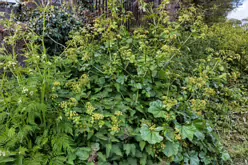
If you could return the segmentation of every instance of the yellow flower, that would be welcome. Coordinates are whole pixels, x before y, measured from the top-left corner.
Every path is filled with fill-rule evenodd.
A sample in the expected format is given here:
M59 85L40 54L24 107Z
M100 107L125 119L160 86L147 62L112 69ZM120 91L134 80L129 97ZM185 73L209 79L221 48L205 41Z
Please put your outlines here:
M206 109L207 102L205 101L207 100L202 100L198 99L194 100L196 99L192 99L191 101L190 99L192 109L195 111L198 111Z
M182 139L180 135L181 134L177 134L175 137L176 140L181 140Z
M98 113L94 113L93 116L95 120L101 120L105 117L103 115Z
M153 124L149 129L151 130L149 131L154 131L156 128L155 124L154 126Z
M166 146L163 142L161 145L162 150L163 149L167 148L166 147Z
M122 116L123 115L122 112L118 111L116 111L115 114L117 116Z
M90 115L92 114L95 109L90 102L87 102L86 105L86 113Z
M70 98L70 100L68 104L69 105L72 107L73 107L77 106L78 102L75 98Z
M60 107L64 109L65 108L67 108L67 102L64 101L60 103Z
M51 97L53 101L55 99L59 97L58 96L57 94L52 94Z
M56 81L52 84L56 87L59 87L61 85L60 82Z
M173 107L178 104L177 100L175 99L170 98L166 96L164 96L163 99L164 99L163 103L166 105L166 109L169 110Z
M98 125L101 129L105 124L105 122L104 121L100 121L98 124Z
M208 96L214 96L216 93L214 89L210 88L205 88L205 95Z
M114 124L117 124L118 122L118 121L117 117L113 116L112 115L111 119Z
M119 125L114 125L111 129L112 132L119 132L120 130L121 129L117 126Z

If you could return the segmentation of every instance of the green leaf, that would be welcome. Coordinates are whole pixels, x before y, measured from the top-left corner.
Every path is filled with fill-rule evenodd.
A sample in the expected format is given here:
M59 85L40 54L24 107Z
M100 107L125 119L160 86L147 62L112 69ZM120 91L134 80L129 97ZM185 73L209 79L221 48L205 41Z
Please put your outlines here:
M194 134L195 134L197 130L195 126L191 125L187 125L189 126L182 126L181 130L182 138L184 139L188 138L191 142L193 140Z
M112 148L112 144L108 144L104 145L106 146L106 156L107 158L111 155L110 154Z
M159 117L165 118L166 116L166 112L164 111L164 107L165 107L162 101L158 100L150 103L150 107L148 108L148 112L154 114L152 115L156 118L161 118Z
M142 152L144 148L146 144L146 142L144 141L140 141L139 144L141 150Z
M198 131L197 132L196 131L194 135L200 140L204 140L205 138L205 136L202 132Z
M99 139L106 141L109 139L100 132L97 133L94 135Z
M15 128L10 128L8 131L8 135L9 137L13 137L15 134Z
M100 147L99 143L95 143L91 145L91 149L94 151L98 151L100 148Z
M222 153L221 159L225 161L230 160L231 159L229 154L226 152L224 153Z
M1 155L0 163L7 163L15 161L15 159L14 158L6 157L2 157Z
M123 148L127 156L129 156L129 155L132 151L132 156L135 156L136 146L133 144L125 144L124 143Z
M76 155L72 153L69 153L68 155L68 159L67 163L70 165L74 165L74 160L76 159Z
M168 157L170 157L178 154L179 147L179 143L167 141L166 144L166 146L164 150L163 151L164 154Z
M168 130L167 128L164 134L164 135L166 138L168 140L172 142L174 141L174 135L175 137L174 131L170 128L168 128Z
M127 160L129 164L130 165L137 165L137 159L133 158L128 158Z
M194 155L190 155L190 165L199 165L200 163L200 159L199 161L198 155L196 152Z
M76 154L79 158L81 160L87 160L89 158L91 151L91 149L89 148L82 148L78 149L78 151L76 153Z
M106 161L106 156L101 153L103 152L98 152L97 155L98 153L98 157L101 162L106 162L107 160Z
M159 135L159 131L156 131L156 129L151 131L148 126L144 124L145 125L142 125L140 132L141 134L141 138L151 144L155 144L161 142L163 139L163 137ZM159 128L158 130L160 130Z
M142 85L140 83L136 83L135 85L134 83L134 87L137 89L142 89Z
M120 77L119 75L116 81L121 84L123 85L125 81L126 77L124 75L120 75Z
M143 154L140 160L140 164L142 165L146 165L147 163L147 155L145 154Z
M155 156L155 153L152 147L152 145L148 145L145 149L148 154L153 157Z
M113 145L112 148L111 152L119 156L123 156L122 152L119 146L117 145Z

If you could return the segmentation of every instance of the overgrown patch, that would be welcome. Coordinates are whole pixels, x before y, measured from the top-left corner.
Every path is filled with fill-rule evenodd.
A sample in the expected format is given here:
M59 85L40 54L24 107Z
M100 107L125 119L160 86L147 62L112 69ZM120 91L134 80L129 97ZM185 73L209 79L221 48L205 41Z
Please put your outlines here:
M192 7L182 11L179 19L175 22L170 22L169 16L165 9L166 1L155 11L147 8L145 20L148 24L135 29L131 33L125 26L126 17L122 17L117 8L112 8L112 17L96 19L93 25L87 25L83 28L72 33L63 52L58 56L49 55L45 41L46 19L43 20L42 33L36 33L32 30L22 33L17 31L5 41L14 46L17 39L22 38L27 43L24 55L27 59L25 68L18 65L16 51L1 56L1 68L4 72L1 76L0 88L2 92L0 98L1 103L0 116L0 158L0 162L7 164L87 164L176 164L219 164L231 162L230 156L221 142L218 135L222 135L225 127L228 131L233 130L227 122L237 120L232 118L227 118L231 113L244 111L247 106L247 92L244 85L246 72L243 67L246 61L240 61L237 54L242 53L239 49L229 49L229 42L219 38L218 27L209 27L203 23L203 18L199 13L197 9ZM238 46L246 43L244 40L235 42ZM227 147L228 151L233 155L235 154ZM236 36L242 35L237 31Z

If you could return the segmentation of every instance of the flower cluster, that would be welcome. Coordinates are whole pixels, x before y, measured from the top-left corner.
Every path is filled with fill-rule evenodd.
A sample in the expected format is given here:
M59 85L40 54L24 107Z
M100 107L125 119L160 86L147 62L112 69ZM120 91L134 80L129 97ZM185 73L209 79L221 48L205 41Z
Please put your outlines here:
M67 83L66 86L67 87L71 88L73 92L78 93L80 93L81 92L83 87L87 86L90 82L89 78L87 74L83 74L78 81L74 81L70 82Z
M197 111L199 115L201 115L201 111L202 111L206 109L206 104L207 104L206 100L195 99L191 99L190 102L191 102L191 106L192 110Z
M67 109L72 107L76 107L78 103L78 102L75 98L71 98L67 101L64 101L60 103L60 107L63 109Z
M111 118L111 122L112 126L110 130L112 135L113 134L114 134L120 131L119 122L118 118L116 116L112 116Z
M190 92L191 91L196 88L200 89L206 85L206 80L204 78L200 77L196 78L198 77L191 77L188 79L189 87Z
M164 101L163 102L166 107L166 108L168 111L173 107L178 104L177 100L175 99L170 98L166 96L163 97Z
M216 93L214 89L210 88L205 88L204 91L205 91L204 94L205 96L210 97L215 95Z

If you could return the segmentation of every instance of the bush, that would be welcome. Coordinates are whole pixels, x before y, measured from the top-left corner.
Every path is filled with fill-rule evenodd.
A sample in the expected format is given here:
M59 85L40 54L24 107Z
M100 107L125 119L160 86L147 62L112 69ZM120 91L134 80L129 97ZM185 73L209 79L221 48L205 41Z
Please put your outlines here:
M32 29L38 35L42 36L45 38L43 40L46 47L49 55L58 55L63 51L66 46L66 43L69 39L69 33L74 30L77 30L84 25L84 18L83 20L82 16L80 20L76 18L76 17L71 10L70 10L65 6L49 6L44 8L38 7L34 9L29 9L28 7L24 8L23 9L21 14L16 16L16 20L23 22L26 22L28 27ZM42 39L37 40L41 43Z
M244 93L237 87L229 86L233 78L228 69L228 62L213 54L213 50L206 45L201 45L202 54L197 55L193 51L191 55L189 50L193 50L192 44L207 42L208 29L202 22L202 18L193 7L184 11L177 22L169 22L169 17L162 6L156 14L152 13L147 18L151 19L149 26L137 28L132 34L122 24L122 18L114 17L96 19L93 27L87 27L72 34L67 46L62 55L48 58L45 45L37 45L36 39L41 37L32 32L24 34L18 32L8 40L13 42L16 37L22 37L28 41L26 53L26 68L18 67L15 56L1 56L2 64L0 65L4 72L1 76L1 84L0 135L0 162L7 164L79 164L132 164L166 164L220 164L230 159L229 155L224 149L215 133L211 121L206 120L213 114L229 111L233 106L238 107L240 102L245 102ZM185 28L185 24L190 25Z

